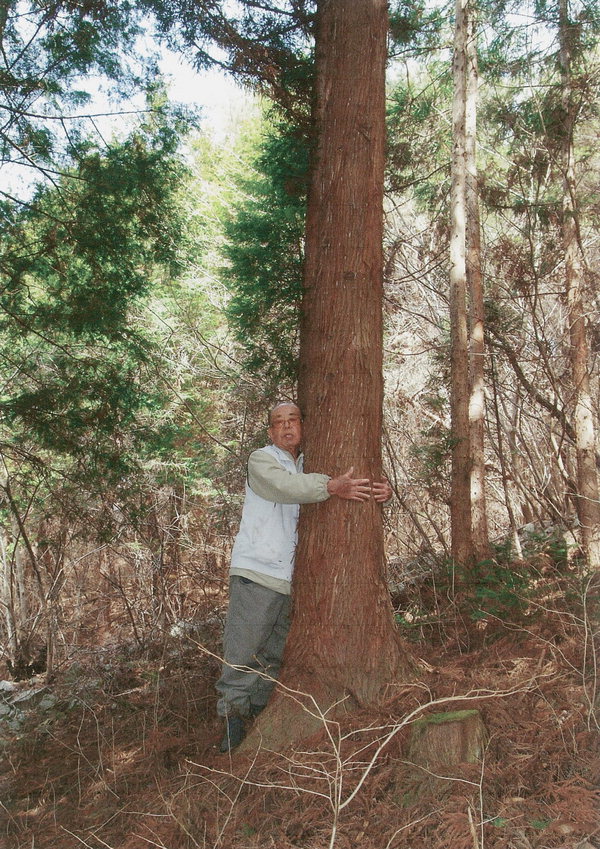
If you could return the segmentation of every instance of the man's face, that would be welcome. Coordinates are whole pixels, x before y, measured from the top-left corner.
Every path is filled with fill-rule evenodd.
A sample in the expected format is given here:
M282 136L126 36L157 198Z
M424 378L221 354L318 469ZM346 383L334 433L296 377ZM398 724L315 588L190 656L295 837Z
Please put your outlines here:
M271 414L270 426L268 429L269 436L273 444L280 448L289 452L292 456L297 457L302 438L302 423L300 410L295 404L284 404L276 407Z

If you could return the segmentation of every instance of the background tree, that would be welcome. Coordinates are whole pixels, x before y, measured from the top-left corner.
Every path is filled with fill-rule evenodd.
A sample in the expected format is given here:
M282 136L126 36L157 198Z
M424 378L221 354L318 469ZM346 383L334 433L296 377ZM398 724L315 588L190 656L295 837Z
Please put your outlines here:
M463 0L457 0L453 65L454 93L452 117L452 166L450 266L451 379L452 462L450 507L452 534L452 554L458 564L468 565L474 559L471 486L472 463L469 414L471 396L469 374L469 329L467 299L467 209L466 205L467 173L466 129L467 123L467 76L469 67L467 49L470 28L469 23L468 4Z
M496 138L510 139L503 176L486 180L488 202L505 220L504 232L489 252L494 261L510 259L508 271L515 281L511 299L514 306L519 298L526 306L521 320L513 312L511 330L503 323L507 313L503 308L493 328L494 348L499 347L529 399L540 405L547 417L541 438L548 443L547 453L555 458L558 477L552 475L559 497L552 495L551 512L565 516L582 507L576 493L582 491L582 483L576 481L577 458L575 416L577 391L574 382L564 379L572 368L562 354L575 351L571 330L585 327L565 314L557 273L564 261L566 277L580 281L573 286L585 300L592 298L588 286L593 276L591 265L585 263L585 249L595 252L589 235L594 217L593 205L589 203L589 183L593 170L586 137L594 123L590 106L597 94L593 83L593 52L586 52L597 36L596 7L586 6L571 33L571 58L576 57L577 96L565 75L566 46L559 31L560 14L558 6L540 7L536 26L543 28L545 38L532 42L520 41L512 54L515 79L522 87L518 105L510 96L494 97L498 108L489 114L496 122ZM536 353L524 354L530 342L515 343L515 329L521 321L529 324L530 340ZM525 239L508 234L506 210L510 209L513 223L521 222ZM589 353L579 357L579 385L586 387L581 366L589 370ZM576 346L581 354L585 346L581 335ZM573 179L567 192L565 180L568 172ZM545 486L544 497L549 497L553 487ZM579 264L587 269L584 275L577 274ZM496 279L501 280L507 276L504 271ZM499 189L501 181L508 189Z
M245 352L245 368L263 382L263 392L266 397L293 397L298 373L298 344L304 238L308 149L306 139L295 128L280 121L273 126L265 118L262 140L250 173L237 180L238 196L233 202L225 227L224 257L228 262L222 273L231 294L227 307L228 320Z
M477 65L477 41L474 3L458 1L456 7L453 77L454 81L452 180L451 209L452 219L450 279L451 283L450 313L451 328L452 481L451 503L452 553L458 564L467 565L485 559L490 553L487 525L484 440L485 422L484 350L484 310L478 180L476 155L477 97L478 80Z
M486 317L491 347L483 361L489 386L493 377L500 392L498 424L486 417L487 446L484 457L487 476L486 492L492 536L499 534L510 511L517 526L531 520L572 522L575 503L574 424L569 405L572 391L567 370L563 305L556 273L561 257L562 192L557 192L561 120L556 42L549 42L547 28L538 36L543 20L521 26L485 9L485 37L479 47L482 68L480 122L479 181L483 211L483 261L487 270ZM404 503L414 520L413 548L431 542L444 551L448 541L446 511L450 501L448 453L453 441L448 425L447 299L444 293L444 262L439 260L448 236L442 220L448 193L449 127L448 75L438 52L424 56L394 89L390 113L389 194L387 284L390 358L398 369L398 413L391 395L387 400L388 422L396 442L390 449L398 469L398 490L408 495ZM589 144L594 119L587 109L592 100L592 54L583 51L579 91L586 110L575 142L579 153L580 242L591 252L586 269L586 299L593 297L589 285L594 278L593 205L589 202L594 170ZM585 44L593 44L594 14L590 7L582 17L578 31L585 34ZM413 499L416 479L425 487L426 496ZM510 491L511 505L496 496L497 487Z
M86 115L85 109L92 100L85 76L95 74L97 83L102 80L116 92L130 95L141 86L147 70L142 59L135 61L135 39L141 33L133 3L104 1L83 4L66 0L52 0L44 4L6 0L0 12L0 89L3 95L0 109L0 168L10 167L12 183L23 177L26 186L37 180L56 180L70 164L84 135L96 130L95 115Z
M286 120L310 135L310 118L314 65L312 51L315 9L315 0L284 0L280 2L253 2L216 0L199 0L191 5L184 0L166 3L162 0L140 0L138 6L153 11L158 23L159 33L172 48L184 50L198 70L218 66L230 73L241 83L266 96L281 110Z
M61 177L57 187L40 188L24 209L5 202L3 211L11 226L5 228L1 246L3 283L0 299L2 334L2 477L5 561L4 606L11 650L10 661L15 671L28 666L34 633L51 624L47 607L57 599L63 577L66 538L84 532L90 511L97 514L93 525L96 535L109 532L118 503L120 511L133 502L125 493L134 489L140 454L150 449L156 431L144 422L144 414L162 405L161 391L146 382L151 342L141 328L132 329L132 310L149 291L151 282L163 270L174 274L177 262L176 242L181 242L182 224L174 199L184 173L176 150L183 123L165 116L139 128L128 140L101 152L90 147L70 175ZM51 638L41 640L51 649Z
M465 203L467 237L466 242L466 264L469 304L469 375L470 385L469 418L471 465L470 483L471 497L471 518L474 558L479 562L489 558L491 551L489 542L485 477L485 426L486 422L485 349L485 309L477 152L477 122L479 77L477 49L478 39L478 9L475 3L468 3L466 7L467 23L465 66L465 154L466 158Z
M562 165L564 195L562 214L562 227L565 269L565 282L570 343L569 352L573 385L573 413L576 447L577 485L577 502L583 548L591 569L600 570L600 503L596 457L596 428L594 419L589 370L589 350L586 315L584 270L586 261L583 253L579 229L578 198L574 136L578 123L580 95L576 93L573 67L581 51L579 43L579 27L571 18L568 0L559 0L558 21L563 114Z

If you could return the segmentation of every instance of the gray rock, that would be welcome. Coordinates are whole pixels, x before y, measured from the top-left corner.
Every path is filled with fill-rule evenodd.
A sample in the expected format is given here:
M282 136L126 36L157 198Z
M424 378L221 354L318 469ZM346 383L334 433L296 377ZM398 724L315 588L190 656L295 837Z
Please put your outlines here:
M39 704L49 690L45 687L40 687L38 688L29 688L22 691L10 698L10 704L18 706L21 709L26 709Z
M18 689L18 685L11 681L5 680L0 680L0 698L5 698L14 693Z

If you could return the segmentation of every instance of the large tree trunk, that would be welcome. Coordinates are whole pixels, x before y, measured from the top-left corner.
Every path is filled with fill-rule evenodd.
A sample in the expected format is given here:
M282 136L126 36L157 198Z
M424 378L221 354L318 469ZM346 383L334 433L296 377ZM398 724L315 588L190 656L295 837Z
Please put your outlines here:
M466 184L467 178L466 161L466 53L467 31L466 0L456 0L456 14L453 70L454 90L452 123L453 133L451 203L450 276L451 366L451 426L453 443L452 452L451 496L450 513L451 517L452 557L459 565L473 562L474 554L471 515L471 461L469 415L470 390L468 344L466 230Z
M587 340L586 313L584 302L584 263L578 234L575 171L574 135L577 113L571 74L572 50L571 27L568 14L568 0L559 0L559 32L564 114L563 159L563 238L565 262L565 277L570 339L570 354L574 401L574 422L577 463L577 503L583 548L590 567L595 570L600 569L600 506L596 459L596 436L588 366L589 349Z
M305 469L338 475L353 465L355 477L381 478L382 376L383 176L385 132L385 71L387 36L387 5L385 0L322 0L318 8L316 117L317 140L307 218L305 280L301 345L301 377L300 402L304 412ZM362 503L334 499L302 508L294 584L294 614L284 660L282 684L310 694L324 711L341 701L342 709L375 703L397 679L405 661L399 645L385 575L381 506L374 502ZM316 727L310 721L302 727L297 706L280 695L261 721L262 733L279 726L267 739L271 745L299 737ZM287 721L277 723L277 710Z

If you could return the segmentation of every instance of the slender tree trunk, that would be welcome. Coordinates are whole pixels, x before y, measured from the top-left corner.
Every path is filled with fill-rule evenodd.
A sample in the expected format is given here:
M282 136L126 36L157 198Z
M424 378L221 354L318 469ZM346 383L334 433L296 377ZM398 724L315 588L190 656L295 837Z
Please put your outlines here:
M521 412L523 403L520 384L516 384L512 399L507 398L503 404L505 416L509 422L507 436L509 448L511 485L511 490L515 495L515 499L521 514L522 524L540 520L539 507L532 495L531 486L526 483L525 462L522 452L519 448L519 435L521 427ZM498 395L499 399L502 404L502 396Z
M13 666L18 663L22 632L24 631L28 612L26 607L27 599L22 562L16 549L13 555L9 555L8 533L4 528L0 528L0 544L2 576L0 599L2 603L7 638L6 643L6 652L8 659ZM0 471L0 487L5 493L8 485L8 475L4 462ZM15 529L14 515L10 517L13 534Z
M4 529L0 527L0 567L2 571L0 598L3 609L6 634L7 653L13 664L17 656L18 650L17 622L13 587L13 572L12 563L7 551L7 544Z
M485 351L484 328L484 291L481 249L481 235L476 135L478 90L478 68L476 44L476 16L473 3L469 2L466 7L465 76L465 157L466 265L470 309L469 313L470 351L470 389L469 412L471 463L470 467L471 517L474 556L477 561L482 561L490 556L485 487L485 414L486 410L484 364Z
M383 175L385 132L384 88L387 39L387 5L385 0L323 0L318 5L316 122L317 140L307 218L305 280L301 342L301 403L305 416L305 469L338 475L353 465L355 477L381 478L382 378ZM377 702L397 680L405 660L398 643L385 572L381 505L332 499L302 508L294 584L294 612L284 660L282 684L310 694L324 711L336 704L347 709ZM290 724L291 701L279 698L260 722L263 735L280 705L288 721L279 730L280 739L299 737L313 728L308 722L303 730L296 712Z
M497 439L497 454L500 465L501 471L506 510L508 515L513 543L513 548L515 555L518 559L522 559L522 547L518 532L518 527L513 504L514 500L512 492L512 477L509 471L504 446L503 428L498 401L498 388L495 375L494 363L492 357L492 397L493 409L496 423Z
M452 123L453 131L451 204L450 276L451 360L451 425L452 433L451 516L452 556L457 563L468 564L474 560L474 552L471 519L471 459L469 417L470 393L468 344L469 340L467 311L466 202L467 171L466 166L466 45L467 37L466 0L456 0L456 19L453 69L454 91Z
M574 131L577 118L577 111L572 88L572 26L569 21L568 0L559 0L559 33L564 115L563 158L563 238L565 262L565 280L570 338L570 356L574 396L574 419L577 465L577 505L584 552L590 567L595 570L600 569L600 506L596 459L596 437L588 365L589 352L584 301L584 265L578 231L575 172Z

